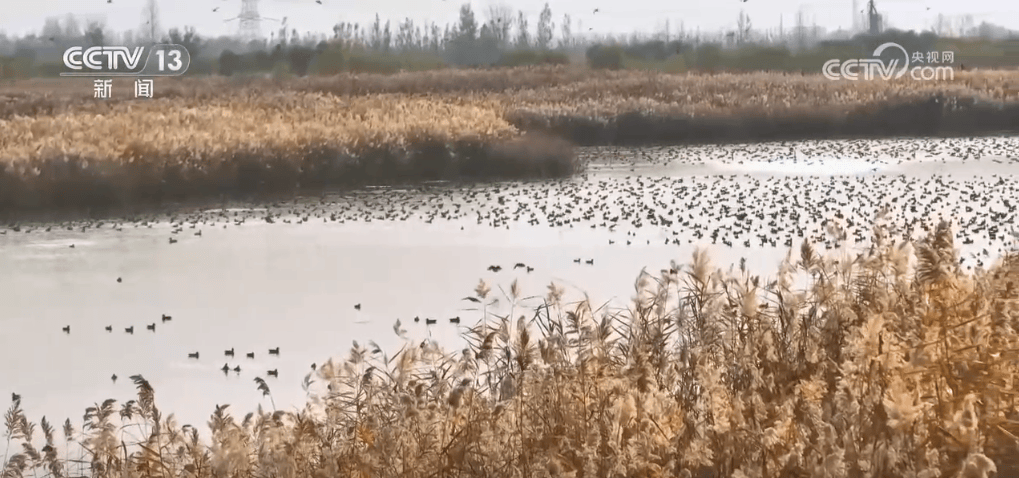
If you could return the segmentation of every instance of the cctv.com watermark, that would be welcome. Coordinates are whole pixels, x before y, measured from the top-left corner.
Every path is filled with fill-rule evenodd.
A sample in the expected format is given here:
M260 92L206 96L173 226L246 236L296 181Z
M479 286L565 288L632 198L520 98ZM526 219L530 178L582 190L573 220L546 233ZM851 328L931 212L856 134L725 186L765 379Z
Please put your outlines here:
M889 80L902 78L908 74L910 78L916 81L954 81L954 51L913 52L912 58L901 45L890 41L876 48L871 59L829 60L822 67L823 76L831 80L869 80L880 79ZM887 51L892 58L882 60L881 55ZM918 65L910 67L910 63L926 63L926 65Z

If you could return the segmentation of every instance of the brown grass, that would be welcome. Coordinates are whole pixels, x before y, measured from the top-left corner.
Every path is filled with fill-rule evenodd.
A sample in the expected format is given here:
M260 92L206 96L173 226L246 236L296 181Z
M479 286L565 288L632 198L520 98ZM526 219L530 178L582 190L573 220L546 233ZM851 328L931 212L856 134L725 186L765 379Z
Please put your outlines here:
M737 270L716 270L699 250L688 265L673 264L659 274L640 273L631 306L621 313L595 309L588 301L566 303L563 289L552 283L541 305L529 307L515 283L505 294L513 309L507 316L482 315L466 337L470 345L461 353L446 353L430 343L408 343L392 357L375 347L354 346L346 360L329 362L304 381L311 400L301 412L257 412L236 420L223 405L209 420L210 435L179 425L156 409L153 390L142 377L134 377L140 397L119 407L111 399L88 410L84 430L65 425L65 436L85 449L81 462L59 458L51 428L43 422L43 441L15 402L6 415L12 451L5 459L4 476L90 474L94 476L301 477L567 476L578 477L951 476L984 477L997 470L1007 477L1016 472L1019 314L1014 285L1019 276L1019 260L1012 254L986 272L966 276L959 269L950 226L944 223L922 243L896 243L894 227L879 216L874 228L873 249L849 257L820 253L805 242L794 260L792 249L772 282ZM497 299L483 282L474 292L485 305ZM801 290L792 287L796 276L806 276L809 286ZM272 393L262 382L252 392Z

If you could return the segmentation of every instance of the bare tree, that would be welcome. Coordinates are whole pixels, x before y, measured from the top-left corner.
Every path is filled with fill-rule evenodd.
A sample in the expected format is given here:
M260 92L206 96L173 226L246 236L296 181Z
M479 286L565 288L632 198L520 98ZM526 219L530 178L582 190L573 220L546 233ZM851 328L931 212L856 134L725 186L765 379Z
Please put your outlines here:
M572 47L573 40L572 39L572 22L571 18L569 14L564 14L561 26L561 36L559 41L561 49L566 49Z
M88 23L85 36L89 46L103 46L105 43L104 25L98 21L92 21Z
M504 4L490 6L487 15L487 23L491 25L493 29L492 33L496 36L501 46L505 47L510 42L510 31L515 20L512 8Z
M523 11L519 11L518 18L516 22L517 34L515 41L515 47L519 49L525 49L530 47L530 37L528 29L528 21Z
M752 25L749 16L741 9L738 20L738 28L736 36L737 44L743 44L744 42L749 40Z
M159 23L159 13L157 0L147 0L143 12L143 22L141 30L148 41L155 43L159 37L159 32L160 28Z
M554 25L552 21L552 13L549 4L546 2L543 9L540 14L537 29L537 46L544 51L550 48L553 36L554 29Z
M82 31L77 21L76 17L72 14L68 13L65 17L63 32L65 37L71 39L76 39L82 37Z

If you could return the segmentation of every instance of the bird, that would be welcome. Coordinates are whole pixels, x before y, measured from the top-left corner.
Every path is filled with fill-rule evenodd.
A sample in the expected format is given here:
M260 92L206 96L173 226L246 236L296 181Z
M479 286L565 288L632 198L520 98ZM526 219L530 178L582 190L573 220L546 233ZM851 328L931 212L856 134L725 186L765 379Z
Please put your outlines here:
M529 273L533 271L534 269L533 267L529 266L526 267L526 272Z
M268 376L278 377L278 369L274 369L272 370L268 370L267 373Z
M118 277L117 280L118 283L122 283L122 278L120 277Z
M177 240L171 237L170 239L169 237L169 244L173 244L177 243Z
M112 4L112 0L107 0L108 5L109 4Z
M69 325L62 328L63 332L67 333L68 335L70 332L70 327Z
M73 244L69 245L69 248L75 248L75 246L76 245Z
M316 363L312 363L311 365L311 369L314 370L316 370L317 366Z
M224 354L226 355L224 356L234 356L234 348L230 348L232 349L225 350Z
M112 325L109 325L105 327L105 330L108 332L112 332Z
M240 373L241 369L239 365L238 365L234 367L233 371L237 373Z
M354 309L357 310L361 310L361 304L359 303L355 305L354 304Z
M151 324L146 326L147 329L153 331L154 333L156 325L155 323L154 323Z
M579 263L577 264L581 263L582 258L576 258L572 261L575 263Z
M584 262L589 265L593 265L594 263L594 259L588 259L588 260Z
M322 4L322 1L320 0L316 0L316 3L320 5Z
M502 268L501 266L495 265L490 265L487 270L494 272L499 272Z
M254 353L252 352L250 352L246 354L247 358L251 358L252 360L254 357Z
M459 324L460 322L460 317L458 316L449 319L450 323Z
M118 378L116 374L113 374L111 378L113 383L115 384L117 379Z
M525 268L527 267L526 264L522 263L516 263L514 266L514 270L518 268Z
M132 326L130 327L125 328L125 332L131 334L133 334L134 330L134 327Z
M599 11L598 7L597 9L596 7L593 11L593 14L597 14Z
M435 319L430 319L426 318L425 323L426 321L426 325L429 325L434 324L438 321Z
M272 355L279 355L279 347L277 347L273 349L269 349L269 354Z
M172 317L168 315L164 314L163 313L161 319L164 323L172 320Z
M480 303L480 299L479 299L475 297L469 296L464 298L461 300L465 300L470 301L476 303Z
M17 402L20 401L21 397L19 394L12 392L11 397L12 395L12 400L13 402Z
M215 7L212 11L214 12L218 11L219 7Z
M224 366L220 369L225 373L223 374L227 374L229 372L230 368L228 364L224 364Z
M188 354L188 358L200 359L199 358L199 352L196 351L196 352Z

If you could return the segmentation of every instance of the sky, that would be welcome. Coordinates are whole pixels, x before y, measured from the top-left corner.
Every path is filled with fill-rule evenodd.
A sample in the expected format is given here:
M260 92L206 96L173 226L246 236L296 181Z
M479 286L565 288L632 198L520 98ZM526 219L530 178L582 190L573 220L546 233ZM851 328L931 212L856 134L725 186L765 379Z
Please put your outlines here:
M619 0L602 2L598 0L549 0L557 33L564 13L572 15L575 33L578 20L584 33L619 34L662 31L668 19L672 32L677 32L682 24L688 32L698 28L703 32L734 28L741 8L750 17L754 28L777 28L781 18L786 29L794 25L797 12L802 10L807 24L815 24L830 31L852 27L853 0L725 0L708 2L703 0ZM335 23L344 22L371 23L376 13L396 24L407 16L417 22L432 21L442 24L455 22L464 0L324 0L319 5L313 0L258 0L259 13L264 17L279 19L287 18L288 26L302 33L307 31L329 33ZM40 31L47 17L62 17L69 13L103 21L110 29L121 31L139 28L145 0L37 0L2 0L0 4L0 31L14 36ZM897 28L923 30L934 24L939 13L948 16L971 14L976 25L984 20L1019 31L1019 2L1011 0L876 0L878 10L885 14L888 24ZM201 36L229 35L237 32L237 21L224 22L240 12L241 0L158 0L162 28L193 26ZM525 13L533 30L545 0L470 0L474 12L483 20L490 6L505 5ZM275 23L268 21L262 23L262 31L267 35ZM862 10L867 0L856 0Z

